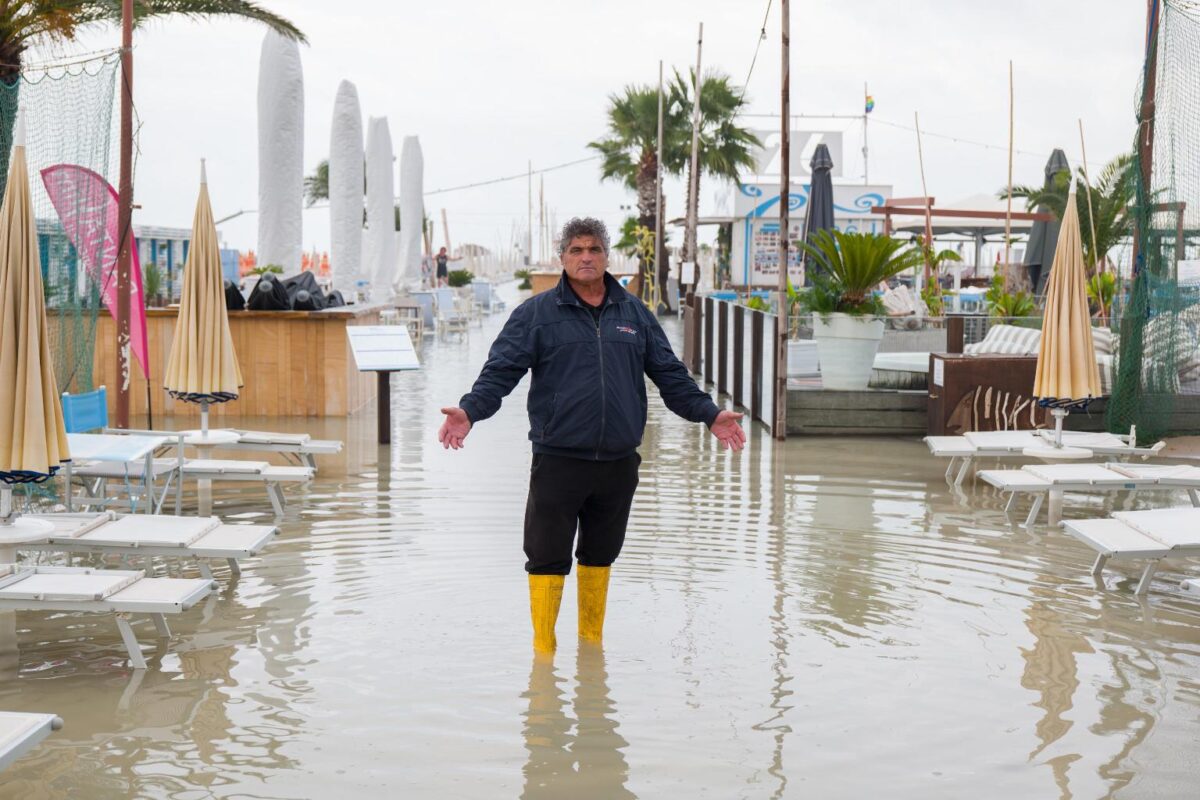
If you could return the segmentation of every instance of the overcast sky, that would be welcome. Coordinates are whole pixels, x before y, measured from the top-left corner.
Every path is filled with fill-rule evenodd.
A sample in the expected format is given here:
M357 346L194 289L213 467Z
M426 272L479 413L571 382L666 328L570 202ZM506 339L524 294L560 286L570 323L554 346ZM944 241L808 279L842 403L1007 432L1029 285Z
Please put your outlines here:
M393 0L261 0L305 30L305 172L327 156L335 88L343 78L356 83L365 116L387 115L398 155L403 135L419 134L424 152L426 191L505 176L588 157L587 143L605 133L607 96L629 83L656 83L658 61L685 69L694 62L697 22L705 22L704 65L725 70L739 84L746 80L767 6L766 0L609 0L603 3L473 0L418 4ZM1006 179L1009 59L1015 63L1017 182L1039 182L1050 149L1061 145L1075 166L1079 152L1077 119L1083 118L1092 170L1131 145L1144 24L1144 3L1129 0L816 0L792 2L792 113L860 114L864 81L877 101L869 132L871 183L893 184L897 196L921 194L912 113L920 112L928 190L942 202L1001 188ZM257 207L256 85L262 29L250 22L157 22L135 33L135 97L142 123L136 189L137 223L185 227L192 221L199 157L206 157L215 216ZM519 181L427 197L427 211L436 219L446 209L453 241L508 246L514 225L525 226L526 183ZM618 185L600 183L596 161L545 174L545 194L560 223L573 214L592 214L618 225L634 196ZM747 93L752 113L777 114L780 85L779 0L774 1ZM862 180L862 124L813 122L845 130L845 181ZM221 234L231 247L254 248L257 232L253 214L222 225ZM328 214L320 209L305 212L304 246L328 249ZM90 31L76 51L117 45L117 30ZM667 185L667 214L679 215L685 199L682 181ZM717 186L710 182L702 190L702 214L719 209ZM989 144L991 148L949 140L945 136Z

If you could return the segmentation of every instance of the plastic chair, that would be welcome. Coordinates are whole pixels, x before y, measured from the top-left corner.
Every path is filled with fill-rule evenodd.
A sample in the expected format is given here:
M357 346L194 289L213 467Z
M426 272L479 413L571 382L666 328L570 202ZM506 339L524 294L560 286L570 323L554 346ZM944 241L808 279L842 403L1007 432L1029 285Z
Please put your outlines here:
M106 387L101 385L97 390L73 395L64 391L62 398L62 404L66 433L80 433L108 427L108 413Z

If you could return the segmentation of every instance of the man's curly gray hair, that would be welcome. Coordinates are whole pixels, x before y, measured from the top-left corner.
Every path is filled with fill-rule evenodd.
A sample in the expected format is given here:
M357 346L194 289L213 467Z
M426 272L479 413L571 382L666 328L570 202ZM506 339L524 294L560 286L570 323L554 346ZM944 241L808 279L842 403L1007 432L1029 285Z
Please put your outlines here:
M597 238L607 256L609 252L610 242L609 234L604 223L597 219L589 217L575 217L567 221L561 232L558 251L560 258L564 255L572 240L581 236L591 236Z

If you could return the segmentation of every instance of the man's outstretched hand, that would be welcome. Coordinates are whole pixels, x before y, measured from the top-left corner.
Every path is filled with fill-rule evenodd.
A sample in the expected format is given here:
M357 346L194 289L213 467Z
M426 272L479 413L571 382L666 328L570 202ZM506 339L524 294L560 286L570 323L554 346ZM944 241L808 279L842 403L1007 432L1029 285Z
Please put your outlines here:
M743 414L725 410L721 410L709 428L710 432L716 437L723 447L735 451L739 451L744 447L746 440L746 434L738 422L743 418Z
M456 407L448 407L440 409L446 418L438 433L438 440L447 449L461 449L464 445L464 441L470 430L472 425L464 410Z

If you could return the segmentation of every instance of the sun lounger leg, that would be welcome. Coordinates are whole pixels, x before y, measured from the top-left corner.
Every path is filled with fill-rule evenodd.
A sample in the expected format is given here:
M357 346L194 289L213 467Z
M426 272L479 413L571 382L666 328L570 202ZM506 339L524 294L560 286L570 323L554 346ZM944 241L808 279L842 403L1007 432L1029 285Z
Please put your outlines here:
M1158 559L1151 559L1145 568L1135 590L1135 594L1141 596L1145 595L1148 591L1152 579L1158 564Z
M1188 491L1189 497L1194 507L1200 507L1200 490L1194 489L1189 489Z
M228 558L227 560L231 573L233 577L239 577L241 574L240 564L236 558Z
M1017 498L1017 492L1010 492L1008 500L1004 508L1005 515L1009 514L1015 505Z
M207 562L203 560L198 560L197 564L201 577L207 580L212 580L213 576L210 568Z
M139 644L129 623L127 613L117 613L116 618L117 625L124 643L128 651L131 667L135 669L143 669L147 666Z
M954 483L955 486L961 486L966 477L972 461L971 457L964 457Z
M1099 553L1091 569L1091 576L1098 578L1102 577L1104 567L1105 567L1110 556Z
M266 490L276 516L281 518L284 513L284 506L285 502L281 488L279 484L275 482L265 482Z
M1033 502L1025 522L1025 526L1028 530L1032 531L1045 498L1045 494L1037 494L1034 498Z
M1063 499L1064 495L1062 490L1052 489L1047 492L1049 501L1047 510L1048 520L1048 524L1052 526L1057 525L1061 522L1062 516Z
M197 481L198 503L198 516L212 516L212 480L209 478L199 478Z
M952 456L949 460L947 468L945 472L945 480L950 481L956 465L957 456Z
M317 467L314 454L308 453L301 453L300 457L303 466L305 466L315 471Z
M171 634L168 624L163 614L150 614L157 633L159 637L165 639L170 638Z

